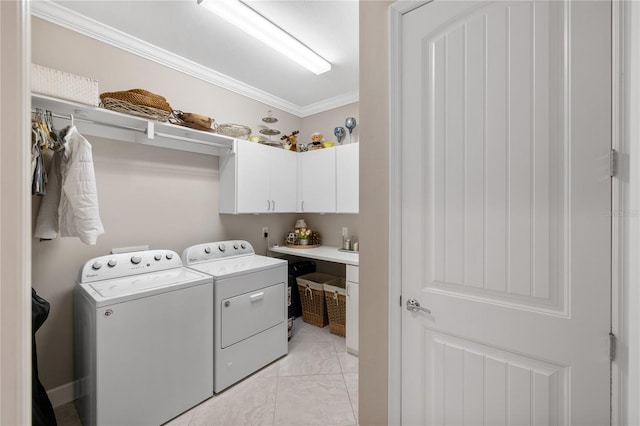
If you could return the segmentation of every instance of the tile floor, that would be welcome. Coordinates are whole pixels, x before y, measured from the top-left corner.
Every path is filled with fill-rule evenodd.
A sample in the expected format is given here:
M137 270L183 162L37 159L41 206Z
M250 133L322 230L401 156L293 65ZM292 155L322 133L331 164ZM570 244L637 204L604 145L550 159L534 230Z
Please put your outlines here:
M356 425L358 416L358 358L346 352L344 338L330 334L329 327L320 328L304 323L300 317L295 321L288 355L266 367L221 393L211 398L171 421L166 425L292 425ZM70 426L81 425L72 402L55 409L59 426Z

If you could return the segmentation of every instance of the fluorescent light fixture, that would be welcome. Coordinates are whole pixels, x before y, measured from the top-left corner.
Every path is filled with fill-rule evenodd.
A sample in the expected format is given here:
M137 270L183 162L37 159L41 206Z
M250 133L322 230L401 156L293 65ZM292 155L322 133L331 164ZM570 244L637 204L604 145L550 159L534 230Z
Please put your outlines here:
M331 64L298 40L239 0L198 0L198 3L248 34L284 55L318 75L331 70Z

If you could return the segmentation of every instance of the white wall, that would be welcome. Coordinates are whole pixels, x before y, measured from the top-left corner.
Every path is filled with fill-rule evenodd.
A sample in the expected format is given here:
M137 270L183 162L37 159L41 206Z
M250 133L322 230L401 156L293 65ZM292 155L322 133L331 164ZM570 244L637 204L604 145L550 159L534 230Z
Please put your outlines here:
M346 135L341 144L354 143L359 142L360 129L359 116L359 103L352 103L329 111L305 117L303 123L298 140L300 143L307 144L311 142L311 135L316 132L322 133L325 141L333 141L338 145L336 136L334 134L334 128L339 126L344 127L346 117L352 117L356 118L356 127L353 131L350 140L348 131L345 127Z
M271 244L282 238L300 215L244 215L234 216L218 214L219 158L98 138L88 138L92 144L101 215L106 232L95 246L87 247L74 238L41 242L33 240L33 287L52 304L50 316L38 335L38 349L41 378L47 390L68 385L73 379L73 286L81 265L92 257L108 253L112 248L146 244L153 248L168 248L181 253L186 246L203 242L226 239L245 239L251 242L259 254L265 254L267 244L260 233L263 226L269 227ZM273 110L273 115L279 119L278 128L296 130L304 126L303 119L212 85L34 17L32 39L33 62L98 80L101 92L141 88L166 96L173 108L208 115L219 121L245 124L257 131L267 110ZM356 215L324 215L317 230L330 235L345 222L357 232ZM315 119L321 122L329 120L320 113ZM34 215L40 201L34 197Z
M362 144L360 150L360 252L360 328L359 422L364 425L388 425L388 400L389 384L388 380L389 292L389 145L388 141L389 127L389 83L387 49L389 37L388 24L388 7L392 1L361 1L359 10L360 40L360 108Z

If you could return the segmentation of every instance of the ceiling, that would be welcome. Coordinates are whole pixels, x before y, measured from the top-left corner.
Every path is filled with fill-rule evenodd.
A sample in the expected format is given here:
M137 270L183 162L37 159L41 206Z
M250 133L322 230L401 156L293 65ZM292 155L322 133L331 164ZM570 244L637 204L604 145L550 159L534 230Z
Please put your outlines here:
M177 68L184 68L185 72L302 117L357 101L358 97L358 0L244 0L248 5L298 39L332 64L332 70L317 76L198 5L196 0L161 0L135 1L81 0L65 1L40 0L31 2L33 15L138 53Z

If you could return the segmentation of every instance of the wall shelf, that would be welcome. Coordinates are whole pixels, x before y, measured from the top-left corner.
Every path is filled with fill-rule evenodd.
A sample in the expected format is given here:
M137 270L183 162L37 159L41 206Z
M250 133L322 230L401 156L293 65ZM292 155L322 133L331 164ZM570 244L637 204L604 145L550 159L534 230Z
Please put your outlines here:
M210 132L200 131L168 123L151 120L104 109L38 94L32 94L32 113L36 108L51 111L59 128L66 126L72 121L83 135L99 137L177 150L217 156L228 154L233 151L233 138Z

